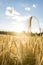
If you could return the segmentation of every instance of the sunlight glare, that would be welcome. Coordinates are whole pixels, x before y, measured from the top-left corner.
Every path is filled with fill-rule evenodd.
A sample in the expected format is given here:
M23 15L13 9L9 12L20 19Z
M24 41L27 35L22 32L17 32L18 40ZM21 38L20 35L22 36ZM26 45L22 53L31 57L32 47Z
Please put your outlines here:
M23 23L19 23L21 22L11 25L13 26L13 31L17 32L21 32L24 31L24 27Z

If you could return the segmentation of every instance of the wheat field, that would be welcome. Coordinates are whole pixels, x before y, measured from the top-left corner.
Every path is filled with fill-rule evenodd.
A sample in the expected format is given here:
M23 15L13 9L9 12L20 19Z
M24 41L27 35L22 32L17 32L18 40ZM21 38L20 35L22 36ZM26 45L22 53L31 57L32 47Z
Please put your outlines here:
M0 34L0 65L43 65L43 35L41 36L36 35L32 36L31 35L23 34L12 35Z

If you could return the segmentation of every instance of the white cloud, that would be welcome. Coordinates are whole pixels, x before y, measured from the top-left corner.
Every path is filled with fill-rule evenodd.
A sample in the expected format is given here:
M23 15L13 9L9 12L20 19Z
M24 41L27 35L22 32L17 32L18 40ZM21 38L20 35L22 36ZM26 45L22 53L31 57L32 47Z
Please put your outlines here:
M34 3L32 7L35 8L36 8L36 5Z
M13 7L7 7L5 13L5 15L9 16L13 16L20 15L20 13L16 11Z
M27 20L29 16L21 16L19 12L17 11L12 7L7 7L5 13L5 15L11 18L11 19L16 21L17 22L26 21ZM28 9L29 11L29 8Z
M26 11L30 11L32 9L30 7L26 7L25 9Z
M15 16L11 18L18 22L26 21L29 17L30 16Z

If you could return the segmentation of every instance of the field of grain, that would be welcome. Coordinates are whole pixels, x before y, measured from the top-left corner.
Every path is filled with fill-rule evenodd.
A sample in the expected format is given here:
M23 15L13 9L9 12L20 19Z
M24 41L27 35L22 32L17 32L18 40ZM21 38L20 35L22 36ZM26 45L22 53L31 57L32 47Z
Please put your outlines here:
M25 34L12 35L0 34L0 65L43 65L43 35L41 36L37 36L39 35L32 36Z

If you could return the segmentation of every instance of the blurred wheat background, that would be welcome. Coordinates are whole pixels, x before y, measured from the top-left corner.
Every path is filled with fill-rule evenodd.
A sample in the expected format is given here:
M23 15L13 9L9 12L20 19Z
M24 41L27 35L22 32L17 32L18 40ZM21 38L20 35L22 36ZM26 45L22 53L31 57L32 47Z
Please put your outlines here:
M0 65L43 65L43 35L41 36L36 35L32 36L26 35L28 34L22 33L24 34L12 35L5 35L1 34L3 35L0 34Z

